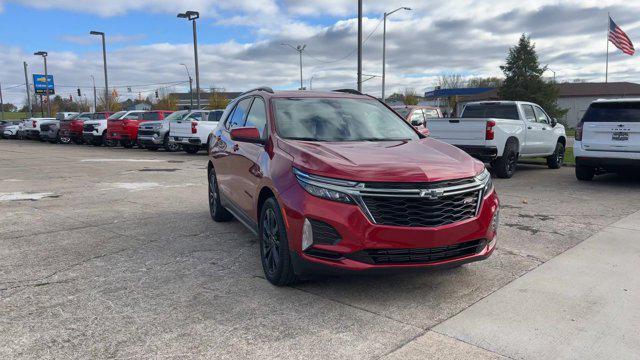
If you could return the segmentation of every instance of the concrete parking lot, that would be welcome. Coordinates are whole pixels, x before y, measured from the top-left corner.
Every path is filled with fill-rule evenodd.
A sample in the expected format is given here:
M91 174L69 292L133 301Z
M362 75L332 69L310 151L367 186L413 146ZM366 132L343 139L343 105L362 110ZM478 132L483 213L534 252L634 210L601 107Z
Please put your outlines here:
M640 283L628 274L640 271L640 181L607 174L590 183L576 182L572 167L554 171L537 165L521 165L512 180L495 180L502 204L498 249L487 261L469 264L457 269L382 276L325 277L286 288L276 288L263 279L256 238L237 222L214 224L208 213L205 153L196 155L0 140L0 358L105 358L156 357L237 359L248 358L398 359L413 358L596 358L608 353L617 358L632 358L639 353ZM611 320L603 314L620 316Z

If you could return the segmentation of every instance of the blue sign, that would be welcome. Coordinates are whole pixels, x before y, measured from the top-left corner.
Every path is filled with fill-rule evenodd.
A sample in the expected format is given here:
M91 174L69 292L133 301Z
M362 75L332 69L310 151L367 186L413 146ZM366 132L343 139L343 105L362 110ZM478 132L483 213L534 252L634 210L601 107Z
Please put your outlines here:
M55 92L54 82L53 75L47 75L46 79L45 76L41 74L33 74L33 82L36 94L46 94L47 84L48 83L49 94L54 94ZM48 77L48 82L47 81Z

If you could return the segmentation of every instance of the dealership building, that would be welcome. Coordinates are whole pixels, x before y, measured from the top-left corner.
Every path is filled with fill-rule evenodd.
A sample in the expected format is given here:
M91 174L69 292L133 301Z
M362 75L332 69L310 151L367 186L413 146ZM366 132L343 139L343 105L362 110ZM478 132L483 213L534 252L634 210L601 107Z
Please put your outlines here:
M558 83L559 95L557 103L558 107L569 110L563 118L559 119L570 127L575 127L582 117L591 102L597 99L626 98L633 97L640 98L640 84L625 82L593 83L584 82L580 83ZM425 101L432 105L445 104L444 99L455 96L458 97L458 105L455 113L460 114L465 104L474 101L486 101L499 100L496 88L463 88L461 89L438 89L425 93Z

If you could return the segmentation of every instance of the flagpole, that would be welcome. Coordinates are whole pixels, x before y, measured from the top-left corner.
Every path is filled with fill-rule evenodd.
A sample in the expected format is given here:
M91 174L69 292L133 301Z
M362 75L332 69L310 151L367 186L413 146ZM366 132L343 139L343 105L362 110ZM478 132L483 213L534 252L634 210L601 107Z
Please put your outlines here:
M607 23L606 42L607 42L606 51L606 66L605 79L605 83L608 83L608 73L609 53L609 42L610 22L610 14L608 11Z

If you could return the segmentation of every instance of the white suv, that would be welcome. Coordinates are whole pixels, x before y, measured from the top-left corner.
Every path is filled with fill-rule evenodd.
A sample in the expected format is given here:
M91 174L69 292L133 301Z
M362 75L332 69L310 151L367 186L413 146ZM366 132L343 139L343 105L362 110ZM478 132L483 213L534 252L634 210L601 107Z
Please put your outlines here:
M580 180L592 180L595 174L610 172L622 172L636 168L640 168L640 98L629 98L627 99L617 99L597 100L592 102L577 127L574 148L574 152L576 159L576 177Z

